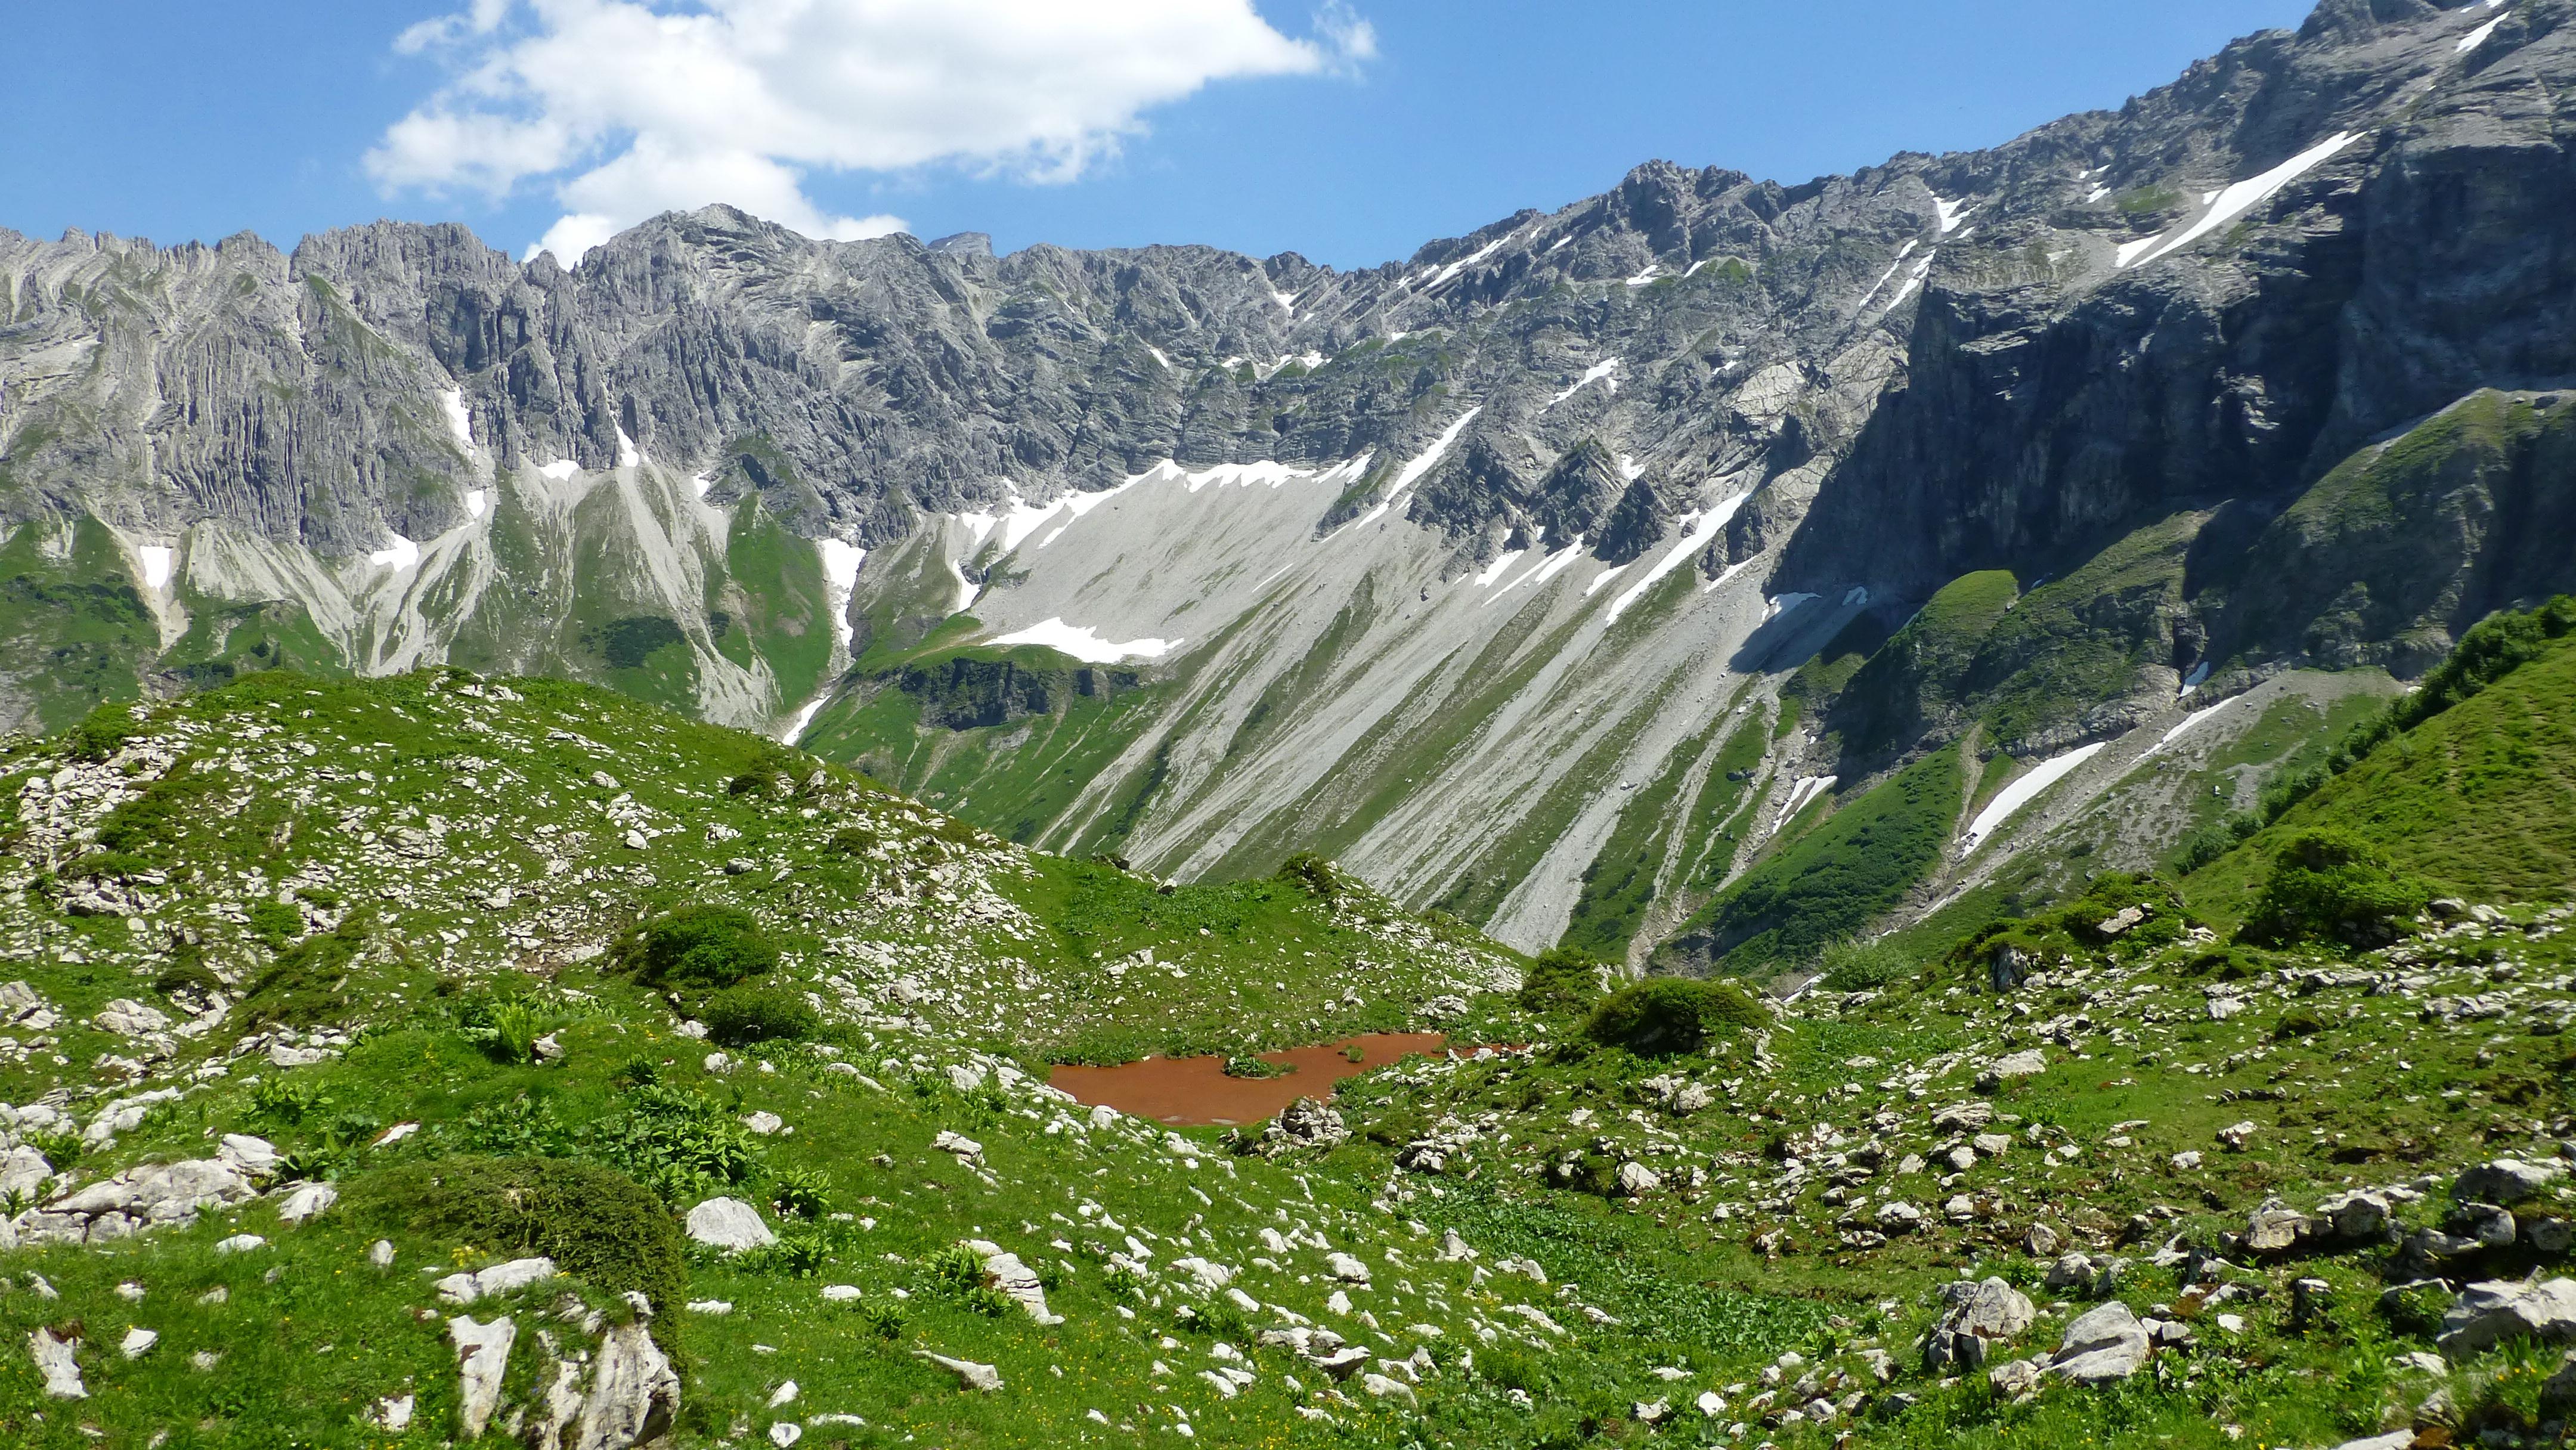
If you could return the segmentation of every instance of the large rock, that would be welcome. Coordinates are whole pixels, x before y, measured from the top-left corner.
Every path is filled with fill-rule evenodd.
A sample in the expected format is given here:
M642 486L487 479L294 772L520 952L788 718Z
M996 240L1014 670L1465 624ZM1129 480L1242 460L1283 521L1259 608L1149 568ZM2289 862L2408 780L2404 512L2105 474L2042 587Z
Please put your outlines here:
M108 1243L147 1228L192 1225L201 1211L238 1205L258 1197L258 1189L236 1162L221 1158L139 1166L61 1196L16 1221L22 1243Z
M555 1277L558 1271L554 1260L545 1256L510 1261L471 1273L459 1273L440 1279L434 1286L443 1302L455 1307L468 1306L483 1298L505 1295Z
M718 1197L704 1201L692 1208L684 1221L687 1236L695 1243L732 1252L766 1247L776 1242L776 1236L751 1204L731 1197Z
M928 1350L915 1350L916 1356L956 1375L964 1388L986 1393L997 1392L1003 1388L1003 1381L998 1369L994 1366L942 1355Z
M2316 1225L2306 1214L2272 1203L2252 1213L2244 1239L2244 1247L2250 1253L2263 1256L2285 1255L2297 1249L2313 1235Z
M30 1356L44 1381L44 1393L51 1398L83 1399L88 1397L76 1358L77 1340L58 1338L50 1328L40 1327L29 1335Z
M2029 1329L2037 1315L2031 1300L2000 1278L1989 1278L1981 1282L1953 1281L1942 1285L1939 1292L1945 1307L1925 1339L1926 1370L1941 1374L1954 1366L1973 1368L1986 1363L1991 1345L2010 1341Z
M2561 1277L2542 1282L2488 1281L2469 1285L2443 1317L2438 1346L2454 1359L2472 1355L2510 1339L2527 1338L2559 1343L2576 1342L2576 1281Z
M1039 1324L1050 1326L1064 1323L1063 1319L1051 1313L1039 1277L1016 1255L989 1241L973 1240L965 1245L982 1259L985 1273L992 1286L1021 1306L1028 1315Z
M486 1324L460 1315L447 1321L448 1334L459 1358L461 1438L470 1442L483 1434L499 1404L510 1350L516 1336L515 1323L505 1316Z
M2535 1164L2513 1159L2499 1159L2461 1172L2453 1184L2453 1197L2460 1201L2492 1204L2508 1208L2537 1196L2563 1175L2556 1165Z
M681 1409L681 1380L676 1370L650 1333L651 1309L643 1295L630 1291L626 1298L634 1316L631 1321L608 1329L598 1350L589 1392L583 1401L571 1450L620 1450L666 1443Z
M1978 1078L1978 1087L1990 1091L2012 1082L2045 1074L2048 1066L2044 1053L2036 1048L1997 1058Z
M2151 1350L2150 1334L2124 1302L2113 1300L2092 1309L2069 1324L2062 1345L2048 1367L2050 1373L2074 1383L2091 1384L2127 1378L2143 1366Z
M1273 1156L1299 1149L1329 1149L1347 1140L1350 1134L1340 1114L1321 1101L1313 1098L1298 1098L1263 1130L1261 1141L1263 1154Z

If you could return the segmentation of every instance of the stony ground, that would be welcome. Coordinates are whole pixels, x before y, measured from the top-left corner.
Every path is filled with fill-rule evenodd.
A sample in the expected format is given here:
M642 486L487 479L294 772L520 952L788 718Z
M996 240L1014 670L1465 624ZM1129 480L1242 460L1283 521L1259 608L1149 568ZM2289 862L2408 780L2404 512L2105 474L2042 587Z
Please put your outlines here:
M2575 1339L2562 1029L2576 1005L2560 910L2450 902L2391 948L2268 953L2216 941L2162 889L2106 883L2065 951L2045 960L1928 962L1810 988L1692 1054L1645 1058L1591 1041L1578 1005L1534 1012L1512 994L1523 964L1446 923L1408 919L1320 864L1278 881L1184 888L1021 851L771 745L570 687L437 675L328 686L277 676L7 748L0 783L14 805L0 925L17 972L1 989L0 1439L31 1446L816 1444L1568 1445L1591 1439L1737 1445L2296 1445L2550 1442L2561 1433L2557 1339ZM1175 1130L1074 1103L1043 1085L1047 1062L1193 1047L1239 1053L1376 1027L1430 1025L1483 1047L1368 1074L1264 1131ZM635 924L707 904L748 911L813 1020L785 1038L712 1041L700 1001L639 979L622 947Z

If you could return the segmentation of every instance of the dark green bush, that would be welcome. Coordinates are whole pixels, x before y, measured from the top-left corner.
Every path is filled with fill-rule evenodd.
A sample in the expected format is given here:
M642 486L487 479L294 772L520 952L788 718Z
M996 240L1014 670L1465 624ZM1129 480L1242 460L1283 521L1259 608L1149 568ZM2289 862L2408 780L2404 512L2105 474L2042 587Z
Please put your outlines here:
M812 1036L821 1025L819 1016L799 991L744 983L717 993L706 1004L703 1016L712 1039L725 1046L742 1046L770 1040L799 1040Z
M766 937L761 923L749 913L733 907L705 905L683 908L638 927L617 944L614 963L646 986L720 990L772 971L778 963L778 950Z
M1695 1054L1714 1041L1769 1023L1768 1013L1741 988L1733 983L1659 976L1626 988L1599 1004L1586 1027L1587 1035L1604 1045L1624 1047L1640 1055Z
M302 1027L319 1024L345 1012L348 1004L343 988L348 967L368 942L366 923L354 913L331 933L308 936L287 949L272 968L255 980L243 999L244 1022L251 1027L281 1023Z
M273 900L263 900L250 904L245 913L252 934L274 948L283 948L301 934L303 929L303 916L294 906Z
M2276 1041L2314 1036L2327 1030L2327 1023L2314 1012L2304 1009L2294 1009L2283 1016L2275 1026L2273 1034Z
M679 1340L688 1274L681 1235L665 1206L631 1177L597 1164L546 1158L451 1158L397 1168L360 1178L346 1188L349 1214L360 1227L377 1232L404 1230L438 1235L489 1255L541 1255L554 1259L561 1269L613 1294L640 1290L655 1310L652 1333L674 1360L683 1363Z
M1866 942L1855 939L1829 944L1815 965L1821 974L1819 985L1828 991L1848 993L1883 989L1914 977L1917 967L1909 953L1887 941Z
M2309 831L2292 838L2276 855L2272 873L2239 935L2244 941L2278 948L2306 941L2332 941L2373 948L2397 940L2429 905L2432 890L2423 882L2397 873L2357 838L2333 831Z
M1527 970L1517 998L1523 1009L1540 1014L1575 1014L1590 1011L1601 999L1605 977L1612 964L1562 945L1539 955Z

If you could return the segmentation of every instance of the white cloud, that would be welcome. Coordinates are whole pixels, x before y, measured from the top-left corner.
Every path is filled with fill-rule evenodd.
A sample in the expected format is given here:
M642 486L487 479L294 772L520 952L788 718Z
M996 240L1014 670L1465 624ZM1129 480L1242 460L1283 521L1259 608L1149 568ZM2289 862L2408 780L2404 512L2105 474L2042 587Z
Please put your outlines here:
M469 9L404 31L397 48L442 54L452 66L450 83L386 132L366 163L386 189L477 189L497 197L531 181L550 181L566 212L538 245L569 262L619 229L660 211L724 201L807 234L848 240L902 229L900 218L835 216L809 199L804 178L813 170L889 172L945 163L1043 181L1071 181L1142 130L1142 114L1224 79L1343 72L1375 56L1374 28L1338 0L1315 13L1316 39L1292 39L1269 26L1247 0L473 0Z

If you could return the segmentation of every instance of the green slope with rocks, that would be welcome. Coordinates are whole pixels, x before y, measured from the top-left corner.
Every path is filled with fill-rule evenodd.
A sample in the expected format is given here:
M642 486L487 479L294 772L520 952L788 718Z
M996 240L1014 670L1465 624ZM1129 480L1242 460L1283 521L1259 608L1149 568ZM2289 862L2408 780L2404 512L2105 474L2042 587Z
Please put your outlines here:
M1606 980L1576 958L1529 963L1448 922L1414 917L1312 856L1275 878L1184 886L1029 851L801 753L584 686L434 671L369 681L274 672L6 746L0 1050L0 1436L24 1445L1108 1445L1172 1436L1215 1445L2333 1446L2394 1431L2409 1445L2555 1436L2576 1383L2546 1340L2576 1336L2565 1026L2576 1013L2564 904L2540 889L2436 903L2478 843L2321 857L2287 828L2397 764L2506 738L2564 663L2545 614L2471 639L2450 707L2373 735L2334 781L2204 869L2253 883L2245 933L2156 878L2104 870L2065 901L1938 945L1834 949L1822 981L1757 997L1717 982ZM1475 1047L1360 1074L1267 1126L1176 1128L1079 1103L1045 1085L1050 1064L1269 1049L1423 1026ZM1968 786L1948 756L1923 767L1945 818Z

